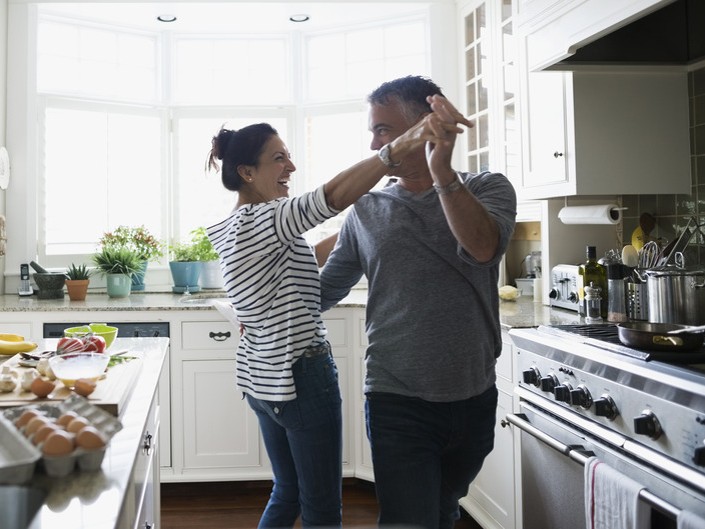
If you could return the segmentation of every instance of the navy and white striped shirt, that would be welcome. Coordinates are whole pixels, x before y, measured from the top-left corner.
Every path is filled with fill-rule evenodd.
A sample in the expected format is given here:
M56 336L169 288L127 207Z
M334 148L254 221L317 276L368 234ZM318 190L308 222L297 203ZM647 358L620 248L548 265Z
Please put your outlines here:
M239 320L245 329L237 350L237 383L241 390L255 398L274 401L293 400L296 396L292 370L293 364L310 345L323 342L327 333L320 314L320 282L317 264L313 250L303 237L303 233L339 213L327 205L322 185L316 190L291 199L283 198L264 203L250 204L238 208L226 219L206 230L219 256L226 290Z

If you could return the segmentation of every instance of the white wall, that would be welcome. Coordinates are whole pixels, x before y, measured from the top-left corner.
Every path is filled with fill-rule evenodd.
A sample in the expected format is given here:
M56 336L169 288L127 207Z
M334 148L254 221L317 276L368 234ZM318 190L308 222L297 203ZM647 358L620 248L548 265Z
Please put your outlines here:
M7 70L6 66L7 48L7 0L0 0L0 145L4 146L6 142L6 102ZM0 189L0 215L6 215L6 192ZM4 292L5 288L5 281L4 274L0 274L0 292ZM4 270L5 266L5 259L3 255L0 259L0 270Z

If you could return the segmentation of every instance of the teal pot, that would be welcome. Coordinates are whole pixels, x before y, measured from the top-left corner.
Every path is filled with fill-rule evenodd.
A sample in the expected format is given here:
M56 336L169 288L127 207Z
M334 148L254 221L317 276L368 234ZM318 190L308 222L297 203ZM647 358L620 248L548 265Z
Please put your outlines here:
M224 286L224 282L220 266L220 263L217 259L212 261L203 261L200 282L201 287L205 289L222 289Z
M107 286L107 293L109 297L116 298L122 298L127 297L130 295L132 283L130 276L125 274L106 274Z
M139 270L132 275L131 282L131 291L145 291L145 282L144 282L146 271L147 271L148 261L144 261L141 265Z
M181 293L188 292L192 293L200 291L201 287L199 281L202 269L202 262L198 261L185 262L177 261L170 261L169 264L174 285L171 290L176 293Z

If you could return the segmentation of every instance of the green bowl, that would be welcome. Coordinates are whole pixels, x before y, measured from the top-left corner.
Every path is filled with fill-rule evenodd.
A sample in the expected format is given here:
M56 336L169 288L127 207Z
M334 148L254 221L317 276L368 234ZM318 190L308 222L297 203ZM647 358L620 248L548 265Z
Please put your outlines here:
M103 323L91 323L88 325L64 329L64 336L71 337L81 337L89 333L103 337L106 342L106 349L111 346L117 336L118 329L117 327L109 326Z

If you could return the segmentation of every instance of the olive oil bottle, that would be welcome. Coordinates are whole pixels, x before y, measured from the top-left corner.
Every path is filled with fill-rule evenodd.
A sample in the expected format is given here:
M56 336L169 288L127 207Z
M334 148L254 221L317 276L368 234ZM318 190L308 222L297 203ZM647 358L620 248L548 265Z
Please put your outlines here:
M586 262L580 265L578 269L578 282L579 312L581 316L585 316L587 312L585 300L585 287L592 285L601 289L600 313L604 321L607 317L607 272L605 267L597 262L596 255L596 246L586 246Z

